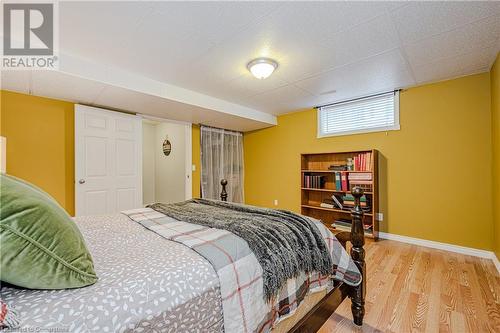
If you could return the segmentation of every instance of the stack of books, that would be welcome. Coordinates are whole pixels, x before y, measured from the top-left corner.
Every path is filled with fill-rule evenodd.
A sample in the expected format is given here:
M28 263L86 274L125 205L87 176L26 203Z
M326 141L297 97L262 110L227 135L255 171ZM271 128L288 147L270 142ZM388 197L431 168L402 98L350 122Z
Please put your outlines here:
M354 198L355 197L350 194L347 194L342 197L343 202L343 206L352 207L354 207L354 202L355 204ZM360 205L362 208L367 207L369 207L366 196L364 194L360 199Z
M351 228L351 224L352 224L351 220L347 219L340 218L335 220L333 226L341 226Z
M320 207L327 208L337 208L342 209L344 208L341 202L341 199L338 198L334 195L332 195L331 198L325 198L323 199L321 205L320 203Z
M339 227L351 228L352 222L352 221L348 219L344 219L340 218L341 219L336 219L332 225L334 227L341 226ZM367 231L372 231L372 225L370 224L364 224L363 226L366 232Z
M322 188L324 182L323 180L324 176L308 175L304 175L304 187L309 188Z
M348 170L348 169L347 165L343 164L341 165L331 165L327 168L330 170L335 171L344 171Z
M367 191L371 191L373 182L372 175L371 171L366 173L349 173L348 177L349 185L351 190L351 192L353 187L358 186L362 188L363 190Z
M353 165L354 171L371 171L373 167L372 155L371 151L366 153L362 153L355 156L354 155L353 161Z

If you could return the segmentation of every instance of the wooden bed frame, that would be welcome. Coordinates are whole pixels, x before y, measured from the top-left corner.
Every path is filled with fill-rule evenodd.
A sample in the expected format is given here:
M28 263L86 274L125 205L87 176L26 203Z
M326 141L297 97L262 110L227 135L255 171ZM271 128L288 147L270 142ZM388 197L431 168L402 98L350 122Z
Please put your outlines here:
M363 190L356 186L352 191L355 201L355 205L351 212L352 220L351 232L340 232L335 235L345 249L347 242L351 242L352 246L350 251L350 255L352 259L357 266L362 275L362 283L355 288L344 283L340 283L316 304L309 312L304 315L290 331L295 333L302 332L317 332L333 313L346 297L350 298L352 303L351 308L354 323L359 326L362 325L365 312L366 276L365 251L363 247L365 243L363 222L363 211L360 205L360 199L363 194ZM221 180L222 190L220 195L221 201L227 201L227 193L226 188L228 181L224 179Z

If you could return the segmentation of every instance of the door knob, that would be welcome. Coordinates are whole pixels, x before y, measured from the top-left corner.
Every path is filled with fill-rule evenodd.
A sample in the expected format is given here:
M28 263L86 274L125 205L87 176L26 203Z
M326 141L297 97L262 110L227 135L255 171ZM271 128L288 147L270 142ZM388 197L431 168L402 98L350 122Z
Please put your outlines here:
M85 182L85 180L84 179L80 179L79 182L79 184L84 184Z

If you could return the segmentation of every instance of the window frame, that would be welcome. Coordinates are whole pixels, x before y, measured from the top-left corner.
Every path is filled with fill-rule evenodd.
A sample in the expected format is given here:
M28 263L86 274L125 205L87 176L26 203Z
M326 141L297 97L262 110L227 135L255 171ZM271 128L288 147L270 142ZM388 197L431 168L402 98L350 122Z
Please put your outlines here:
M368 133L379 132L391 131L396 130L400 130L400 102L399 89L391 93L394 93L394 124L390 126L375 127L363 129L346 131L331 133L323 133L322 131L321 116L322 108L327 106L317 107L317 138L351 135ZM333 104L341 104L369 98L374 97L381 95L386 95L392 92L388 92L386 93L382 93L380 94L367 96L347 101L343 101Z

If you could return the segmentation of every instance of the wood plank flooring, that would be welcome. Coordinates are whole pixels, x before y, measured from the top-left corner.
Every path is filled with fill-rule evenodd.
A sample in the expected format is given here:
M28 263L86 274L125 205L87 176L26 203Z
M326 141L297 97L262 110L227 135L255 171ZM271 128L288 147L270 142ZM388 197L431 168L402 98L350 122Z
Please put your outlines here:
M353 325L349 299L345 300L318 333L350 332L500 332L500 277L491 260L474 257L386 240L366 244L367 283L366 313L363 328Z

